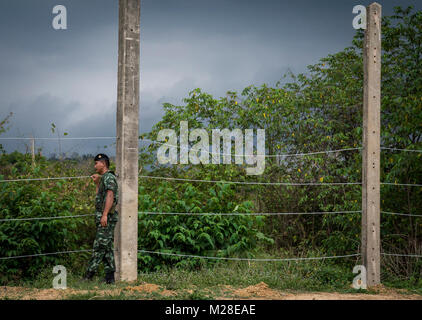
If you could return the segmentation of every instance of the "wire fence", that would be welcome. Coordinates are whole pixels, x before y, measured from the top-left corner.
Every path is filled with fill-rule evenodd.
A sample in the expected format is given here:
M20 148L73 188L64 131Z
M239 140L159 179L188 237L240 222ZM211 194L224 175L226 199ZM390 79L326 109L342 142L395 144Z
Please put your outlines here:
M410 217L422 217L422 214L415 214L403 213L387 212L381 211L382 214L395 215L405 216Z
M201 149L201 153L202 152L213 155L225 156L244 157L256 156L271 157L283 157L304 156L320 154L325 154L341 152L359 150L363 149L360 147L356 147L354 148L348 148L333 150L322 151L303 153L281 154L241 154L241 155L229 153L225 153L208 151L204 149ZM190 151L188 150L197 151L191 147L189 150L189 146L185 147L180 146L168 143L144 138L145 139L141 139L141 140L156 144L158 144L179 149L179 150L183 150Z
M236 181L212 180L193 179L181 178L166 177L158 176L151 176L139 175L140 178L150 179L171 180L176 181L197 182L212 183L233 184L256 185L276 185L293 186L314 185L312 186L331 185L361 185L361 182L343 183L335 183L337 182L329 183L325 183L321 182L317 183L301 183L279 182L258 182Z
M383 182L379 184L382 185L387 185L402 186L418 187L421 187L422 185L422 184L409 184L393 183Z
M90 176L75 176L71 177L55 177L37 178L26 178L16 179L4 180L0 180L0 183L7 182L17 182L34 181L38 181L57 180L64 180L79 179L83 179L90 178Z
M227 184L259 185L272 185L295 186L306 186L304 185L313 186L336 185L362 185L361 182L316 182L305 183L283 182L259 182L237 181L215 180L192 179L184 178L178 178L157 176L153 176L139 175L139 178L169 180L191 182L218 183ZM83 179L89 178L92 176L75 176L71 177L57 177L35 178L8 179L0 179L0 183L14 182L35 181L60 180ZM408 186L415 187L422 187L422 184L406 184L382 182L381 181L380 185Z
M114 136L99 136L97 137L60 137L55 138L49 137L0 137L0 140L105 140L112 140L118 138ZM333 150L321 151L305 153L282 154L264 155L266 157L278 157L301 156L341 152L357 150L363 150L363 147L356 147L352 148L348 148ZM150 142L151 143L164 145L180 149L186 149L178 145L169 144L168 142L158 141L146 138L139 138L140 141ZM389 147L380 147L381 150L394 151L414 152L418 153L422 153L422 150L418 149L393 148ZM253 155L240 155L219 153L211 152L204 150L203 151L210 154L222 155L243 156L255 156Z
M205 256L193 255L173 253L166 252L162 252L143 250L138 250L138 252L145 253L161 255L174 256L181 257L194 258L219 260L238 261L250 261L269 262L292 261L315 260L319 260L339 258L343 258L360 256L360 253L347 255L335 256L310 257L283 258L276 259L268 258L249 258L225 257Z
M361 255L360 253L347 255L335 256L309 257L287 258L274 259L266 258L247 258L227 257L205 256L165 252L144 250L138 250L139 253L144 253L161 255L182 257L187 258L197 258L213 260L239 261L275 262L284 261L293 261L314 260L318 260L339 258L343 258L359 256ZM16 256L4 257L0 257L0 260L5 260L36 257L52 255L56 255L72 253L90 252L94 251L91 249L87 249L83 250L61 251L58 252L34 254Z
M316 215L349 214L362 213L361 209L354 211L339 211L317 212L288 212L266 213L263 212L253 213L235 212L229 213L209 212L205 213L183 212L161 212L141 211L137 213L140 215L176 215L199 216L272 216L295 215ZM15 221L24 221L47 220L75 218L86 217L91 216L95 216L95 214L85 214L81 215L60 216L42 217L16 218L0 219L0 222ZM395 213L391 212L387 212L381 211L381 214L396 215L404 216L409 217L422 217L422 214Z
M244 213L240 212L230 213L198 213L176 212L153 212L143 211L137 213L141 214L150 215L178 215L201 216L215 215L224 216L238 216L242 215L247 216L268 216L291 215L314 215L335 214L341 214L360 213L363 211L346 211L324 212L291 212L269 213Z
M422 255L417 255L401 254L397 254L385 253L381 253L381 255L389 256L404 257L419 258L421 258L422 256Z
M240 261L272 262L295 261L318 260L332 259L343 258L356 257L361 256L361 253L333 256L302 257L286 258L248 258L228 257L206 256L195 255L175 253L167 252L144 250L138 250L138 253L143 253L160 255L173 256L187 258L193 258L213 260ZM73 253L92 252L92 249L81 249L83 250L61 251L50 253L44 253L25 255L4 257L0 257L0 260L5 260L25 258L39 257L44 256L66 254ZM421 258L422 255L395 254L385 253L381 253L381 255L390 256L402 257Z
M361 182L296 183L290 182L262 182L240 181L207 180L152 176L139 175L139 178L194 182L258 185L275 185L296 186L311 185L315 186L332 185L362 185ZM163 252L144 250L138 250L139 253L143 253L182 257L221 260L244 261L291 261L318 260L353 257L361 256L361 253L337 256L305 257L270 259L238 258L204 256L176 253ZM302 212L256 213L217 213L213 212L203 213L173 212L156 212L142 211L137 214L144 215L182 215L199 216L210 215L233 216L245 215L256 216L289 215L311 215L363 213L361 211L344 211L322 212ZM3 140L83 140L116 139L116 137L74 137L52 138L37 138L9 137L0 139ZM91 216L95 214L85 214L83 215L20 218L0 219L0 222L15 221L26 221L77 218ZM267 157L279 157L302 156L350 151L364 149L360 147L358 148L351 148L304 153L287 154L261 155ZM42 253L27 255L4 257L0 257L0 260L16 259L73 253L92 252L93 250L88 249L84 250L62 251L50 253ZM55 180L84 179L91 176L76 176L74 177L57 177L35 178L28 178L4 180L0 180L0 182L21 182ZM421 217L422 215L381 211L382 214L406 216L409 217ZM422 150L402 149L385 147L381 147L382 150L393 151L416 152L420 153ZM410 255L400 254L380 253L386 256L409 257L418 258L422 257L421 255ZM382 182L381 185L409 186L416 187L422 186L421 184L405 184ZM180 148L179 146L169 144L148 139L140 139L142 140ZM233 154L216 153L205 151L211 154L226 155L231 155ZM249 155L240 155L243 157Z
M410 149L401 149L395 148L381 147L382 150L399 151L411 152L422 153L422 150Z
M17 259L23 258L38 257L42 256L55 255L73 253L90 252L94 251L91 249L87 249L85 250L80 250L66 251L62 251L50 253L44 253L25 255L16 256L4 257L0 257L0 260L4 260Z
M116 139L116 137L67 137L53 138L29 137L0 137L0 140L55 140L93 140L112 139Z
M96 214L84 214L82 215L63 216L39 217L23 218L14 218L4 219L0 219L0 222L13 221L25 221L44 220L62 219L73 218L77 218L82 217L93 216Z

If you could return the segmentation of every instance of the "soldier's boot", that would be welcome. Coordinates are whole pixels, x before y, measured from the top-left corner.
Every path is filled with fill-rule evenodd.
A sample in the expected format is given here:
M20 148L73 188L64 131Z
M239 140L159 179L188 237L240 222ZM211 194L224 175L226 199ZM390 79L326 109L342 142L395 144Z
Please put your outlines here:
M93 272L87 271L83 279L83 280L88 281L92 280L95 274L95 272Z
M105 280L106 283L109 284L113 284L115 283L114 272L109 272L111 273L106 273Z

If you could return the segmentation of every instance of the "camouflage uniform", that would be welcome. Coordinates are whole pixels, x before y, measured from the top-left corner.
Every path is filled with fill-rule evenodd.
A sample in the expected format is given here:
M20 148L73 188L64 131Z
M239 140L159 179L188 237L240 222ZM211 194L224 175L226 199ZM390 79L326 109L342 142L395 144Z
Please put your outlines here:
M106 274L115 272L115 264L113 244L114 242L114 229L118 219L118 214L115 209L118 201L118 187L115 175L108 170L101 178L97 195L95 201L96 212L95 213L96 235L93 246L93 252L87 271L95 274L102 260L104 263L104 270ZM102 227L100 222L105 204L107 192L107 190L113 191L114 197L113 205L108 214L106 227Z

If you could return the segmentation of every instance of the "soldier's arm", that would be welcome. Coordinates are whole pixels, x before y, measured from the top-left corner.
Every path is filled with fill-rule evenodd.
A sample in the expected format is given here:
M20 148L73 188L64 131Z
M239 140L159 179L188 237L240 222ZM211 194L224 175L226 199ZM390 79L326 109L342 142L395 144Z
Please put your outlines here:
M112 190L107 190L106 199L103 214L103 216L107 216L113 204L114 198L114 194Z

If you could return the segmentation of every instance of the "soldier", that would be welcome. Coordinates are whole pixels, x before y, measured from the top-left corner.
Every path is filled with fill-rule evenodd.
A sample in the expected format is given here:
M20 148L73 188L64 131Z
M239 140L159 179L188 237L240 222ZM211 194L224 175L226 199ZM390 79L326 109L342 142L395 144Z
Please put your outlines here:
M118 186L114 172L109 171L109 159L107 155L103 154L99 154L94 158L95 164L95 169L97 173L91 176L96 185L95 212L96 235L93 246L93 253L88 266L84 279L91 280L95 274L101 262L104 261L104 270L106 275L105 282L109 284L114 283L115 262L113 245L114 241L114 228L118 220L118 214L115 209L118 201Z

